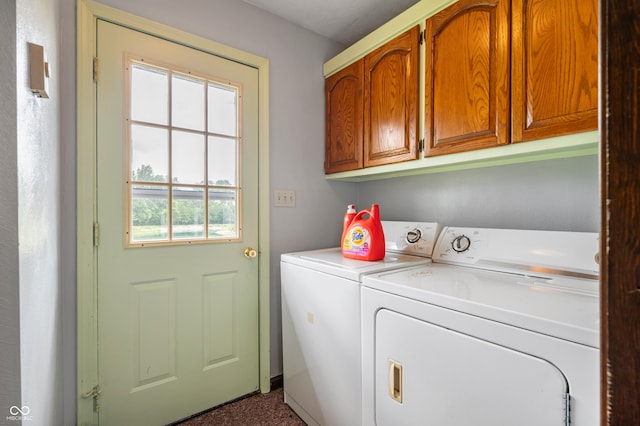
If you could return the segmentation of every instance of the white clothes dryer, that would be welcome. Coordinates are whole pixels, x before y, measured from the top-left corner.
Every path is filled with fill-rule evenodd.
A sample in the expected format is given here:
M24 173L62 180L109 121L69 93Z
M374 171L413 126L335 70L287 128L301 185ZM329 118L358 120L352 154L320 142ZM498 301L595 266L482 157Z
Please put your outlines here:
M433 263L407 269L365 276L362 289L363 425L523 426L560 425L596 426L599 422L599 340L598 234L584 233L458 228L443 229L433 254Z
M384 260L372 262L343 258L340 247L286 254L281 255L281 288L284 396L286 403L309 425L353 426L361 424L361 362L360 289L362 278L368 274L428 263L441 227L434 223L398 222L382 221L387 251Z

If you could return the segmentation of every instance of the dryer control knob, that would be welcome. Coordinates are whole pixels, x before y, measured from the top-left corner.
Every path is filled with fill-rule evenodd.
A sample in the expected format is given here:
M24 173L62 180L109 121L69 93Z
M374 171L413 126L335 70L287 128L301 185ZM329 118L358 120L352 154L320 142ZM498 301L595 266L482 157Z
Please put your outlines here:
M470 238L464 235L460 235L456 237L455 237L451 244L454 251L458 252L458 253L466 251L470 248L471 243Z
M407 233L406 238L407 242L410 244L414 244L418 242L421 238L421 231L417 228L413 229Z

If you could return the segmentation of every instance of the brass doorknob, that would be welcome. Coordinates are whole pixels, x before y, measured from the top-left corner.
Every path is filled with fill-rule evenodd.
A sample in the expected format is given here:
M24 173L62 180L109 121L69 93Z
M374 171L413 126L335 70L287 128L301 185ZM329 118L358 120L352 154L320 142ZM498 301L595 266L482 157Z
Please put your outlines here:
M249 259L252 259L256 257L257 255L257 251L251 247L247 247L244 251L244 256Z

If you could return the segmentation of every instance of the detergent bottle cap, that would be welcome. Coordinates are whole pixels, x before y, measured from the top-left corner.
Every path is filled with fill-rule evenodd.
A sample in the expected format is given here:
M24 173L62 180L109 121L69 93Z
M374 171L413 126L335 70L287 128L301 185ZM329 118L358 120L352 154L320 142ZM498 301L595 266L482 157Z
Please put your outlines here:
M348 205L347 213L356 213L355 205L351 204Z

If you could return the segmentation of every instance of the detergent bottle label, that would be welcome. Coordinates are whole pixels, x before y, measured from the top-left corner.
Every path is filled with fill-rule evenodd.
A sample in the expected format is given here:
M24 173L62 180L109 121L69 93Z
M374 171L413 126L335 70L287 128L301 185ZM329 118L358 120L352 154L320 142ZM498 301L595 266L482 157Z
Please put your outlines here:
M366 228L359 226L354 226L347 230L344 240L342 249L343 253L358 256L367 256L369 252L371 243L371 238L370 234Z

